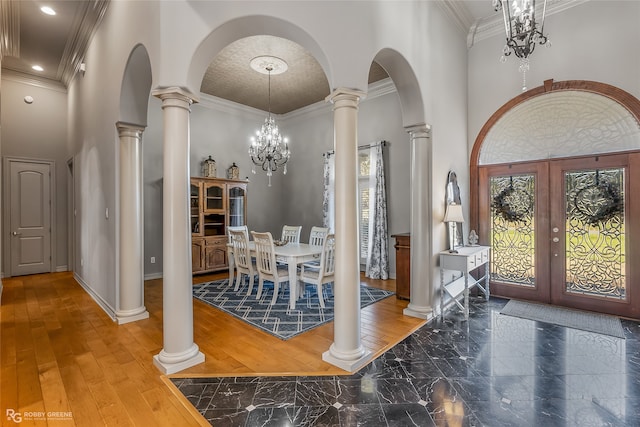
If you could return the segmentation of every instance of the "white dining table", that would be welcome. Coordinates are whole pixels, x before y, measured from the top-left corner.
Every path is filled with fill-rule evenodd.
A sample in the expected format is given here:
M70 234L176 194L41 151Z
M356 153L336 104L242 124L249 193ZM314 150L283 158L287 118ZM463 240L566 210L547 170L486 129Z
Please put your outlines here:
M287 243L286 245L280 246L274 245L274 251L277 262L286 263L288 266L289 280L289 305L290 309L295 309L296 302L301 295L298 295L298 288L297 268L300 264L311 261L320 259L323 248L322 246L312 245L305 243ZM228 244L229 278L229 283L233 283L235 264L233 254L233 248L231 244ZM255 256L255 241L249 241L249 249L252 255Z

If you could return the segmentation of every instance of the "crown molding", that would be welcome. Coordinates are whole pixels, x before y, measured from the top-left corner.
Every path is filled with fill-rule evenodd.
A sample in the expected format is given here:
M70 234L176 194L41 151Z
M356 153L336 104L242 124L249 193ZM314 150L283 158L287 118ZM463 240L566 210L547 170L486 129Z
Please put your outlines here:
M495 14L484 18L477 19L470 27L467 37L467 47L471 48L476 42L490 38L497 35L504 35L504 21L501 13L496 12ZM546 17L559 13L589 1L590 0L547 0Z
M81 2L82 10L77 14L72 26L74 29L66 44L60 63L57 74L66 87L76 75L82 63L89 44L103 18L111 0L93 0Z
M231 111L243 114L247 114L261 118L265 116L265 111L234 102L207 94L200 92L200 98L199 105L209 109L227 113ZM280 115L271 114L280 121L284 121L305 116L311 116L318 113L325 113L332 108L330 103L323 100L288 113ZM365 102L387 94L396 93L396 88L391 78L387 78L371 84L370 83L366 97L360 101Z
M12 81L23 84L56 91L63 93L67 93L67 88L60 82L56 80L53 80L40 77L36 77L10 68L2 68L2 79Z
M200 98L198 104L208 109L226 113L233 112L259 117L264 117L266 112L262 110L248 106L200 92ZM277 118L281 116L273 113L271 115Z
M5 56L20 57L20 2L8 0L0 0L0 59Z
M451 0L442 0L437 2L440 7L446 14L456 25L459 30L464 34L468 33L474 22L474 19L462 2Z

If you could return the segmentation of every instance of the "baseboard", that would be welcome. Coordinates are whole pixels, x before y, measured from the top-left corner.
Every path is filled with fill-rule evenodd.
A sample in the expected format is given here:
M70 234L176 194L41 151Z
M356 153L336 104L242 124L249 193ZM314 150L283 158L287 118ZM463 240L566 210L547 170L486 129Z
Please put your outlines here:
M146 274L144 276L144 280L162 279L163 277L163 273L161 272L156 272L158 273L154 273Z
M101 296L94 292L94 290L88 286L89 285L74 272L74 278L92 298L115 323L116 319L117 321L115 311Z
M68 271L68 267L67 265L63 265L61 266L57 266L55 271L58 272L64 272Z

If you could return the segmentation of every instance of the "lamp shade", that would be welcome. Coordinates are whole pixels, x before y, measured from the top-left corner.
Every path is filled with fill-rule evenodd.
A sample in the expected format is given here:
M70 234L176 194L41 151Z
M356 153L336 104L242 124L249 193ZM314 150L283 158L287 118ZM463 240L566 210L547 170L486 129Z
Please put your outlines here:
M454 203L452 203L447 206L443 222L464 222L462 206Z

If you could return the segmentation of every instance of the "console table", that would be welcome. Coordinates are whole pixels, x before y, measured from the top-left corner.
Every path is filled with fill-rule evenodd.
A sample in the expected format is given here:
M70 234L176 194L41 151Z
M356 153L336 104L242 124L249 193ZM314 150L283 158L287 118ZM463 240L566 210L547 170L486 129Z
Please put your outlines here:
M440 315L443 320L445 309L454 304L458 306L463 312L467 320L469 316L469 290L475 287L481 290L488 301L490 295L489 284L490 267L489 262L489 247L485 246L466 246L457 248L457 252L444 251L440 253ZM462 272L462 276L448 283L445 283L445 270L452 270ZM484 265L485 267L483 276L476 279L469 273ZM458 300L463 299L462 303Z

